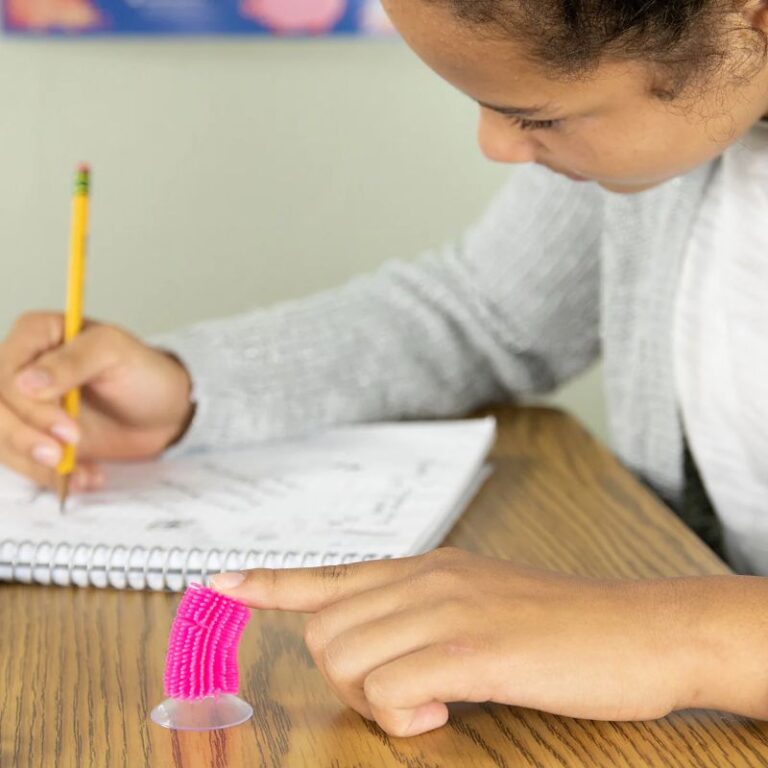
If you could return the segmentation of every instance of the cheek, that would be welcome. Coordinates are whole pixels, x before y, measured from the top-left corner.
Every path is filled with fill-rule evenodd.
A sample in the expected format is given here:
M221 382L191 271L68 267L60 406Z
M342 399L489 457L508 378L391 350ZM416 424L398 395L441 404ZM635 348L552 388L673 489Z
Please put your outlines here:
M592 175L621 180L661 180L680 175L716 157L729 142L718 141L706 125L676 115L654 111L613 121L596 122L591 126L585 126L570 137L563 136L560 146L553 145L553 151L562 151L564 158L573 157L574 163L583 162L588 165L582 169L587 176L592 168Z
M537 133L537 139L540 147L539 158L542 162L590 177L597 175L597 171L615 164L615 155L608 142L597 132L572 129L555 130Z
M593 125L579 126L559 134L554 132L541 138L544 153L554 164L595 179L637 180L666 178L692 165L689 152L681 152L680 147L686 145L679 137L652 130L638 124L631 126L600 125L596 120Z

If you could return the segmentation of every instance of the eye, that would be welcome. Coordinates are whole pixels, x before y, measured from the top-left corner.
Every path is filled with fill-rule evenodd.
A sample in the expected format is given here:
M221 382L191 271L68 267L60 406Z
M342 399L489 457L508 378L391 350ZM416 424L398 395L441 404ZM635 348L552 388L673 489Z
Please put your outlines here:
M556 128L563 122L562 119L540 120L531 120L515 116L508 116L508 119L522 130L526 130L530 131L537 130L546 130Z

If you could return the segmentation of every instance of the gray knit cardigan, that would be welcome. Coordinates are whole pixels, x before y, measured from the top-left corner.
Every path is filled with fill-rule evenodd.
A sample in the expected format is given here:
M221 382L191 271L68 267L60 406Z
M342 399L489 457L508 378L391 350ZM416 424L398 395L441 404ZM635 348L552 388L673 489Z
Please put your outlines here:
M685 247L705 190L717 160L649 191L625 196L609 193L592 184L577 184L534 165L515 170L482 219L455 243L412 262L391 261L375 273L319 295L225 319L207 321L150 341L174 352L190 368L198 409L188 433L172 451L229 447L343 423L466 414L482 405L553 389L588 366L602 353L612 446L622 462L679 511L683 495L684 444L674 388L672 337L675 299Z

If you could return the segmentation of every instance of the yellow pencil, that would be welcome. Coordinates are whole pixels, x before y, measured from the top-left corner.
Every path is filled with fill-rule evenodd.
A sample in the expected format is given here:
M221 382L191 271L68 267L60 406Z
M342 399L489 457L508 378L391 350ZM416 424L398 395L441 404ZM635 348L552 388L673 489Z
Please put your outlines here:
M90 169L87 165L82 165L77 170L72 208L72 217L69 256L68 281L65 320L64 343L72 341L82 328L83 318L84 288L89 213ZM69 490L70 477L76 466L76 451L73 445L66 443L61 461L58 466L60 512L64 512ZM63 404L66 412L72 419L78 419L80 404L80 389L74 389L65 395Z

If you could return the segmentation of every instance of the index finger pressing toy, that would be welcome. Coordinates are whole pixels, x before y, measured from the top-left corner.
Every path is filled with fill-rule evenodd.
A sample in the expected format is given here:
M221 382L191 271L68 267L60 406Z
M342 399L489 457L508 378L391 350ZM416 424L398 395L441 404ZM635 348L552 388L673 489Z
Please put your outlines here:
M191 584L181 600L170 632L164 677L165 694L168 698L152 710L150 717L157 725L174 730L205 731L237 726L251 718L254 709L237 695L239 688L239 672L237 652L241 636L250 617L250 610L241 603L199 584Z

